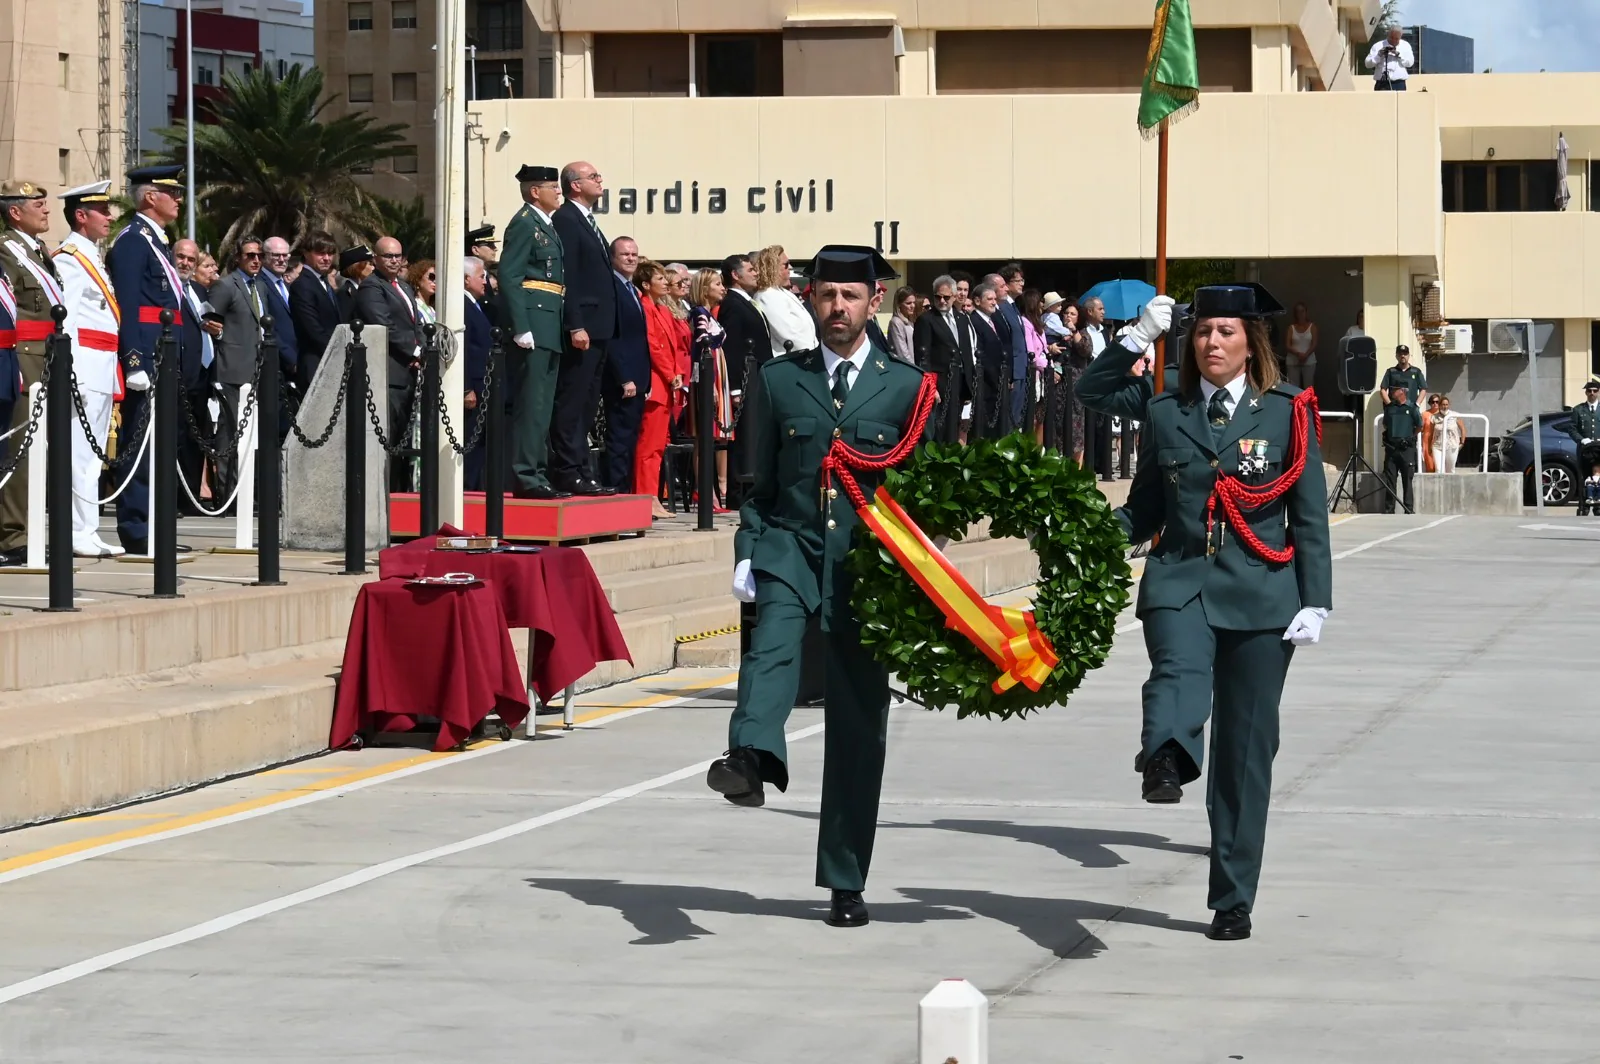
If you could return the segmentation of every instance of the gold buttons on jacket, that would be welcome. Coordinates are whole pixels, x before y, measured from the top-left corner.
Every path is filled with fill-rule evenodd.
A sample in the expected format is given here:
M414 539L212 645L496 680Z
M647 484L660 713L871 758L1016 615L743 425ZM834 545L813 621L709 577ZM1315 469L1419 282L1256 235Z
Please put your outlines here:
M828 495L829 499L837 499L838 495L838 490L835 488L828 488Z
M827 523L827 527L830 529L835 529L837 526L837 522L831 518Z
M788 431L789 436L793 436L797 433L794 427L790 427Z
M838 438L842 436L842 429L837 427L833 431L833 437Z
M882 433L878 433L876 438L878 442L882 443L884 441L884 437Z

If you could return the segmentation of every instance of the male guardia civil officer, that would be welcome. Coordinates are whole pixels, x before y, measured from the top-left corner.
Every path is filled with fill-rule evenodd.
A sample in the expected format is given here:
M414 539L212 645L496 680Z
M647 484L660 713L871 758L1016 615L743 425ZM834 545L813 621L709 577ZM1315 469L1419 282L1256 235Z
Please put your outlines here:
M161 312L171 310L174 316L173 335L181 339L183 283L176 269L164 228L179 217L183 191L183 167L172 165L135 168L127 173L137 211L113 242L105 260L120 312L119 346L126 391L122 405L123 447L136 448L140 442L131 435L146 418L145 411L150 402L151 375L162 333ZM122 547L135 554L148 553L148 463L141 461L117 501L118 536Z
M46 358L46 341L54 329L53 308L63 303L64 297L51 258L38 239L49 229L49 208L46 190L35 182L12 180L0 184L0 209L4 214L4 228L0 230L0 267L15 296L15 358L20 368L21 378L9 428L25 425L32 413L27 400L27 388L42 379ZM28 479L26 460L19 462L0 496L0 565L20 565L26 560ZM9 453L14 453L25 431L11 436Z
M109 234L112 222L109 179L74 188L59 195L71 233L53 255L68 310L65 328L73 340L73 366L86 419L94 434L94 443L103 452L108 440L114 396L117 392L118 354L121 312L98 246ZM81 557L111 557L124 553L122 548L105 543L99 535L99 491L102 462L80 425L74 424L72 451L72 514L74 554Z
M523 165L516 174L524 204L506 227L499 276L504 311L508 311L514 349L509 351L512 413L509 435L514 494L517 498L544 500L570 498L574 492L552 485L549 475L551 425L562 353L565 285L564 246L552 220L561 199L558 170L550 167Z
M851 581L844 564L858 520L849 498L834 485L821 483L821 464L836 438L869 453L886 453L896 445L911 415L924 373L870 343L865 326L882 302L876 283L897 275L872 248L832 245L820 250L810 269L813 302L821 324L822 347L776 357L762 365L755 409L746 412L757 432L752 491L742 508L736 543L735 596L757 604L757 623L741 666L737 705L730 723L729 751L708 770L707 784L738 806L762 806L766 782L784 791L788 782L784 724L793 708L800 680L800 649L809 619L819 615L827 646L826 731L816 882L833 892L828 924L850 928L869 922L862 896L872 853L883 767L889 698L887 670L860 645L858 623L850 604ZM870 497L883 475L856 474L863 491Z

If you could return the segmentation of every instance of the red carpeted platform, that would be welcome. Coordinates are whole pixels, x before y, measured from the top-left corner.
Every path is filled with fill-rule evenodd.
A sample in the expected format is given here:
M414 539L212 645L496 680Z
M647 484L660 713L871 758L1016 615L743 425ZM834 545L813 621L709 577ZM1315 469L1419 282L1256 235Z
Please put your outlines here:
M651 528L651 498L647 495L620 495L607 497L577 497L555 501L522 500L506 497L504 501L504 539L556 543L603 539L645 531ZM419 496L413 493L393 493L390 497L390 535L397 538L419 536ZM465 498L464 532L479 536L485 532L485 496L481 493L466 493Z

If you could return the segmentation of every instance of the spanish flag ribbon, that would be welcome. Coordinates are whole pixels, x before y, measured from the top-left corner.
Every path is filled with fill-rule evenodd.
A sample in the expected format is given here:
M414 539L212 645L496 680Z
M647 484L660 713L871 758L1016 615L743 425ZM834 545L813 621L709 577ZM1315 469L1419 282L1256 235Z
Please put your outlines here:
M1003 693L1020 683L1037 692L1059 661L1049 641L1037 627L1032 612L990 605L945 557L886 490L880 487L871 503L859 508L858 515L941 611L950 627L959 631L1003 671L991 686L996 693Z

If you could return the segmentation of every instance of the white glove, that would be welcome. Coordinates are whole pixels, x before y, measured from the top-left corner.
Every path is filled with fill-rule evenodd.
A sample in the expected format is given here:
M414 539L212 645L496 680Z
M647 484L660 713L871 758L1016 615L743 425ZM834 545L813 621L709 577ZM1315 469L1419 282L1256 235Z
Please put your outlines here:
M1130 336L1136 338L1142 346L1151 345L1160 337L1170 330L1173 321L1175 301L1168 295L1156 295L1144 308L1137 323L1131 329Z
M1588 445L1594 441L1590 438L1584 438L1580 441L1582 445Z
M738 601L748 603L754 602L756 598L756 583L751 568L750 560L745 560L737 563L733 576L732 587L732 593Z
M151 381L146 371L138 370L126 377L125 384L127 390L141 392L149 390L151 386Z
M526 349L530 349L534 347L534 342L531 331L518 334L514 338L514 343L519 347Z
M1318 645L1323 622L1328 615L1329 610L1319 607L1308 607L1300 610L1291 622L1282 638L1298 647Z

